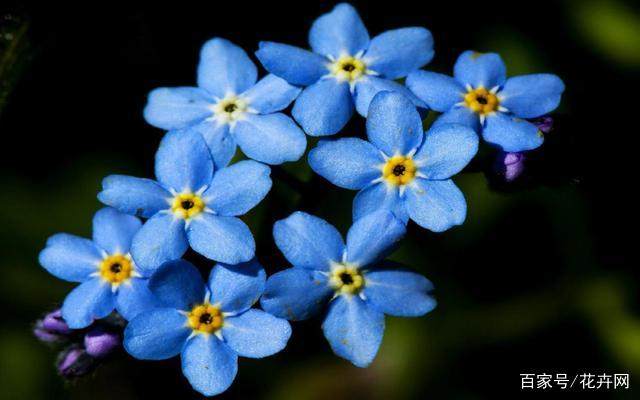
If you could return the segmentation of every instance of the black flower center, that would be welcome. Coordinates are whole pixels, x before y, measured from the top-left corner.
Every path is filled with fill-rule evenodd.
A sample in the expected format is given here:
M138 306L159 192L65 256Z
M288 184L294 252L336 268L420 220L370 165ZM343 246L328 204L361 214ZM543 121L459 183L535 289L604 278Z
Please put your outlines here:
M114 263L110 265L110 271L114 273L118 273L121 272L122 268L122 265L119 263Z
M228 113L232 113L238 108L236 104L234 103L229 103L224 107L224 111Z
M486 105L488 102L487 98L485 96L481 95L480 95L476 97L477 102L483 105Z
M194 202L191 200L183 200L181 203L181 207L186 210L188 210L194 207Z
M400 164L395 166L394 165L393 171L392 171L395 176L400 176L404 175L406 168L404 165Z
M213 322L213 317L212 315L208 313L203 313L199 318L199 322L205 324L209 325L210 324Z
M353 278L351 274L344 272L339 275L341 282L346 285L349 285L353 283Z
M351 63L347 63L342 66L342 69L347 72L351 72L355 70L357 68Z

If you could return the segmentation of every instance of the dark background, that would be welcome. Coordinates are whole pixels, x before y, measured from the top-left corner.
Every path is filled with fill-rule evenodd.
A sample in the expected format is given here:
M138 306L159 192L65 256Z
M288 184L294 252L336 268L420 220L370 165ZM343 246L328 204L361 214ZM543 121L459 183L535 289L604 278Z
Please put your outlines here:
M511 75L548 71L562 76L567 88L556 114L558 123L541 150L531 154L526 176L509 186L487 172L495 151L485 145L477 161L455 179L467 197L469 208L466 224L439 235L410 225L409 235L392 257L422 272L435 283L439 307L425 317L412 319L387 318L387 330L378 357L368 369L359 369L332 354L316 320L294 324L294 334L286 351L264 360L241 359L239 376L224 398L312 399L373 398L494 398L499 394L520 395L520 373L630 373L632 390L599 393L605 397L633 398L640 372L639 280L629 258L636 240L637 178L631 177L631 164L637 156L631 141L638 133L637 118L640 57L640 13L638 7L622 1L486 2L394 2L379 3L354 1L372 36L387 29L415 25L429 27L435 38L436 56L427 69L450 73L457 55L465 49L500 52ZM31 322L60 302L72 286L50 276L37 265L37 255L49 235L63 231L89 237L92 214L101 206L95 197L103 177L112 173L152 176L153 155L163 132L144 123L142 111L148 91L158 86L194 86L199 47L214 35L228 38L252 53L261 39L306 46L306 36L312 20L332 7L333 2L264 2L210 1L147 5L98 3L40 6L27 3L0 6L0 227L0 303L0 396L9 399L77 399L198 398L181 375L177 359L165 362L138 362L122 355L101 366L93 375L69 384L55 376L55 352L31 337ZM351 200L355 192L339 189L311 174L305 160L273 169L274 187L267 200L245 217L258 241L258 256L270 274L287 266L270 238L272 223L298 209L322 216L345 232L350 223ZM362 135L362 122L358 117L341 135Z

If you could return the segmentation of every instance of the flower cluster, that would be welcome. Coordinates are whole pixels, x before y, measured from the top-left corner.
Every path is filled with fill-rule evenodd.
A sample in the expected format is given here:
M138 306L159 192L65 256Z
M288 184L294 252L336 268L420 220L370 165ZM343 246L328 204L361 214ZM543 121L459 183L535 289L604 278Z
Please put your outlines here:
M197 70L197 87L158 88L150 93L143 114L148 123L167 131L155 155L155 180L114 174L105 178L98 199L107 206L94 215L92 240L66 234L52 235L39 256L42 267L60 279L80 283L65 299L60 312L39 322L34 333L48 342L73 330L81 330L113 314L128 320L123 336L124 349L136 359L159 360L181 355L183 373L194 389L208 396L224 392L236 378L238 357L262 358L283 351L291 335L290 322L324 314L322 330L334 353L361 368L371 364L383 339L384 315L419 317L434 309L433 286L425 277L385 259L405 235L408 221L438 233L465 222L467 205L463 194L451 178L466 167L479 149L479 135L508 155L503 165L512 165L527 151L542 145L543 133L531 119L542 117L558 106L564 86L556 75L542 74L506 78L504 64L498 54L465 51L454 64L454 78L421 69L434 57L432 35L421 26L390 30L371 38L355 8L342 3L314 22L309 33L310 50L273 42L262 42L255 55L269 74L258 80L258 68L245 51L226 39L214 38L203 45ZM355 112L366 118L366 139L350 137L320 140L307 156L311 169L334 185L358 191L353 203L353 223L345 238L327 221L299 210L272 226L275 243L292 267L267 277L255 254L256 246L250 227L240 218L261 202L272 188L269 166L300 160L307 147L306 136L328 136L340 132ZM184 258L189 249L213 262L206 282L198 268ZM423 118L429 110L442 113L425 133ZM238 146L247 159L231 163ZM292 104L291 117L283 113Z

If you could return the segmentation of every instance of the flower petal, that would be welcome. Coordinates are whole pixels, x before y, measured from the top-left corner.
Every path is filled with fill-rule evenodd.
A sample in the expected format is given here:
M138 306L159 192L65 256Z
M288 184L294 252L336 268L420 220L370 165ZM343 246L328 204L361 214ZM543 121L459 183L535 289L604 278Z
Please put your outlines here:
M192 130L169 131L162 140L155 156L155 174L161 184L178 192L195 192L206 186L211 182L214 168L209 149L202 135Z
M229 132L229 125L225 123L219 124L216 121L208 120L187 129L197 132L203 137L209 149L214 165L214 171L227 166L235 154L236 150L236 143L233 137Z
M267 281L264 293L260 301L262 308L275 316L292 320L305 320L319 313L333 294L333 289L328 285L326 276L319 272L298 268L290 268L270 276Z
M383 91L395 92L401 94L409 99L414 106L419 108L426 109L427 107L425 103L417 97L406 87L394 81L373 76L368 76L361 79L356 83L354 97L356 108L359 114L365 117L367 116L370 110L370 105L373 98L379 93Z
M72 329L80 329L89 326L94 320L103 318L110 314L114 308L114 296L112 290L111 284L99 278L93 278L86 281L73 289L65 299L62 308L62 315L68 326Z
M304 133L291 118L281 113L273 113L275 114L261 115L250 114L243 120L239 121L235 127L234 132L237 143L245 154L252 159L270 164L280 164L290 161L296 161L302 157L306 148L306 138Z
M208 281L208 285L211 296L211 303L220 303L222 311L233 313L240 313L250 308L254 303L258 301L264 290L266 278L266 273L260 264L255 259L249 262L236 265L216 264L211 271Z
M365 54L365 58L368 62L368 67L378 73L382 74L385 78L393 80L407 76L411 72L420 68L432 60L434 54L433 45L433 38L429 30L419 27L409 27L391 30L382 33L373 38Z
M182 363L182 369L183 373L195 390L206 396L211 396L219 394L227 390L232 383L237 373L237 354L230 348L213 335L197 335L188 341L181 353Z
M544 137L538 127L531 122L502 113L496 113L487 117L485 126L482 133L484 139L488 142L499 146L506 152L520 152L534 149L543 144Z
M249 104L251 108L256 110L261 114L268 114L280 111L286 108L301 92L301 88L291 85L285 80L273 74L269 74L256 83L257 84L241 95Z
M356 220L351 227L347 235L347 261L362 267L366 266L383 259L393 250L406 232L405 224L388 211L379 211L367 215Z
M271 188L272 182L270 178L270 167L252 160L244 160L222 169L216 172L208 190L203 193L203 196L206 200L208 207L214 210L217 215L230 216L236 216L245 214L259 203L264 198Z
M399 93L383 91L376 95L372 100L366 124L369 141L388 156L392 156L396 154L406 154L415 149L421 144L424 136L421 118L415 107L408 98Z
M463 85L470 85L475 88L481 86L489 89L504 84L506 77L506 68L504 63L499 55L495 53L481 53L469 50L462 53L458 58L454 66L454 77Z
M384 160L377 149L370 142L357 138L343 138L336 140L322 140L309 154L308 158L309 164L314 171L335 185L348 189L356 190L364 187L381 176L380 165L384 164Z
M464 106L456 106L445 112L436 119L431 126L431 130L441 125L449 124L453 123L463 125L472 129L477 132L479 132L481 128L478 115L473 112L468 108Z
M406 209L404 199L399 197L399 192L397 187L389 186L383 183L378 183L369 186L360 191L354 198L353 207L353 217L354 221L367 215L374 212L384 210L391 211L398 218L406 224L409 218Z
M433 181L417 178L408 189L406 193L407 199L407 210L411 219L424 228L437 232L445 231L455 225L459 225L463 223L466 217L466 202L463 194L451 180Z
M420 167L418 171L428 179L437 180L446 179L459 172L470 162L477 152L478 148L478 135L470 128L457 124L442 124L429 130L426 134L424 143L414 157L414 159Z
M426 71L420 70L411 73L407 78L406 83L407 87L419 98L425 102L430 108L439 112L445 112L449 110L456 104L462 101L465 90L463 86L455 79L447 75Z
M138 359L147 360L164 360L175 356L179 354L192 331L187 326L186 316L174 309L168 308L156 308L140 314L129 322L124 332L124 348L129 354Z
M149 93L147 103L143 112L145 120L150 124L156 127L167 130L181 129L198 123L212 115L211 105L216 101L203 89L192 87L175 87L173 88L161 88L155 89Z
M366 272L366 284L364 293L368 301L379 311L393 316L414 317L423 315L434 309L436 305L435 299L428 294L434 289L432 283L422 275L404 269L376 268Z
M176 218L171 214L165 213L161 213L153 217L146 222L134 237L132 241L131 253L136 265L146 277L150 275L165 262L178 259L186 252L188 245L184 231L184 220Z
M139 314L161 306L161 304L156 297L154 297L148 288L148 279L132 278L127 282L122 284L118 287L115 306L119 314L129 321Z
M319 81L304 89L296 101L292 110L292 116L299 123L306 133L312 136L323 136L332 135L340 131L346 124L353 114L354 106L352 97L349 86L346 82L339 82L335 79L331 78L327 78Z
M199 217L192 220L187 229L187 234L188 240L193 250L212 260L232 264L236 264L248 261L254 257L255 251L255 244L254 239L247 225L239 219L234 217L216 216L209 213L202 213Z
M125 254L129 252L132 239L142 225L141 221L136 217L126 214L121 213L114 208L106 207L96 212L93 218L93 240L96 245L110 254L117 253Z
M222 334L227 345L242 357L261 358L269 356L279 352L284 349L291 335L291 325L284 319L278 318L261 310L251 309L237 316L226 318L222 330Z
M60 233L50 237L47 242L46 247L39 253L39 263L51 274L60 279L73 282L82 282L88 279L90 274L97 272L97 269L103 257L99 248L91 240L68 234Z
M151 277L148 284L149 290L156 298L160 302L162 306L184 311L188 311L192 308L194 304L199 304L204 300L206 292L205 282L197 268L189 262L184 260L174 260L163 264Z
M315 20L309 32L309 43L314 52L335 58L337 58L343 54L354 55L361 51L366 49L369 43L369 35L365 26L354 7L346 3L342 3L335 6L331 12L322 15Z
M276 245L291 264L296 267L320 270L329 270L331 262L341 262L345 246L341 236L337 229L323 219L314 216L303 212L297 211L286 218L278 221L274 224L273 233Z
M515 115L522 118L533 118L541 116L550 112L556 109L560 102L562 94L565 88L564 84L558 76L551 74L532 74L510 78L505 82L504 87L499 93L502 105Z
M197 78L198 86L203 88L218 98L223 98L228 93L238 94L244 92L254 85L257 79L257 69L255 65L244 50L227 40L220 38L214 38L205 43L202 48L197 73Z
M259 49L255 54L266 70L294 85L307 86L316 82L323 76L329 72L327 66L329 60L317 54L301 48L289 45L272 42L264 41L259 43Z
M335 354L352 362L356 367L367 367L374 359L381 343L384 331L384 314L371 307L358 296L343 296L338 297L330 303L329 311L322 325L323 331Z
M122 175L110 175L103 179L102 184L103 189L97 196L100 201L106 205L113 207L124 213L138 216L146 218L150 218L161 210L168 209L169 207L168 199L172 197L170 193L153 180Z

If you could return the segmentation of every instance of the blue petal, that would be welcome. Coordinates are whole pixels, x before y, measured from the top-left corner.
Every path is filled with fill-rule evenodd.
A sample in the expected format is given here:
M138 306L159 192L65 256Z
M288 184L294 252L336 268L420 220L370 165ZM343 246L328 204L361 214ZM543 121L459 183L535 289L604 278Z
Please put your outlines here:
M366 266L383 259L393 250L406 232L405 224L388 211L378 211L358 219L354 222L347 235L347 261L362 267Z
M380 153L370 142L357 138L343 138L333 141L320 141L316 147L308 153L309 164L314 171L332 183L343 188L356 190L362 188L381 176L380 166L385 162Z
M216 216L209 213L203 213L192 221L187 229L187 236L192 249L209 259L230 264L236 264L248 261L254 257L255 251L255 243L251 232L245 223L236 217Z
M433 45L433 39L431 33L427 29L419 27L408 27L391 30L382 33L373 38L365 54L365 59L368 61L367 66L374 71L381 74L388 79L396 79L407 76L411 72L420 68L432 60L434 54Z
M255 309L251 309L237 316L226 318L222 330L222 334L227 345L239 355L243 357L257 358L261 358L269 356L279 352L284 349L291 335L291 326L285 319L281 319L274 316L263 311Z
M319 313L332 296L334 291L328 284L326 275L316 271L312 271L299 268L290 268L270 276L266 284L265 290L260 302L263 309L273 315L291 320L305 320Z
M274 42L260 42L259 49L255 54L266 70L294 85L308 86L316 82L323 76L329 72L327 65L330 61L319 55L298 47Z
M450 124L459 124L470 128L477 132L480 132L480 124L478 115L473 112L468 108L464 106L456 106L438 117L431 126L431 130L441 125Z
M181 357L182 361L182 369L183 373L190 383L193 389L206 396L213 396L224 392L232 383L237 373L237 354L228 346L213 335L197 335L189 340L182 351Z
M296 161L302 157L306 148L306 138L304 133L291 118L281 113L262 115L249 114L245 119L237 122L233 132L237 142L244 153L250 158L270 164L280 164L290 161Z
M354 198L353 207L353 219L356 220L377 211L386 210L393 212L396 217L406 223L409 218L406 211L405 202L399 196L399 192L397 187L390 187L383 183L378 183L369 186L360 191Z
M236 153L236 143L233 137L229 132L229 125L225 123L219 124L215 121L205 121L188 129L199 133L204 139L210 152L210 154L214 164L214 170L226 167Z
M120 285L117 290L116 301L115 306L119 314L129 321L141 313L151 310L160 306L160 303L156 297L154 297L148 288L148 279L132 278L127 282Z
M407 87L419 98L425 102L430 108L439 112L445 112L449 110L456 104L462 101L465 91L464 87L455 79L447 75L426 71L419 70L411 73L407 78L406 83Z
M178 192L195 192L206 186L211 182L214 168L209 149L201 134L191 130L173 131L167 133L162 140L155 157L155 173L159 182L168 188L174 189Z
M266 278L265 272L261 265L255 260L246 263L236 265L216 264L210 274L208 281L208 285L211 296L211 303L220 303L222 311L233 313L240 313L250 308L260 297L264 290Z
M135 261L137 266L146 276L152 273L165 262L180 258L186 252L188 245L184 230L185 223L183 219L174 218L173 214L161 213L148 220L133 238L131 249L132 256Z
M89 326L94 320L103 318L110 314L114 308L114 297L111 284L99 278L92 278L73 289L65 299L62 308L62 316L70 328L75 329L80 329Z
M168 199L172 197L170 193L153 180L122 175L110 175L103 179L102 183L103 189L98 195L98 199L103 203L127 214L134 215L146 218L150 218L161 210L168 209L169 207Z
M369 43L369 35L365 26L354 7L346 3L342 3L335 6L331 12L324 14L315 20L309 32L309 43L314 52L337 58L343 54L354 55L361 51L366 49Z
M561 79L555 75L549 74L533 74L529 75L519 76L508 79L505 83L504 87L499 93L501 100L501 104L518 117L525 118L533 118L541 116L555 110L559 104L565 87Z
M168 308L157 308L140 314L129 322L124 332L124 348L129 354L138 359L149 360L164 360L178 355L181 351L187 339L191 333L191 329L187 328L186 316L174 309Z
M220 38L214 38L205 43L202 48L197 73L197 78L198 86L205 89L216 97L221 98L230 93L238 94L244 92L254 85L257 79L257 69L244 50L227 40Z
M470 85L475 88L481 86L489 89L504 84L506 77L506 68L500 56L494 53L480 53L469 50L462 53L457 60L454 66L454 77L463 85Z
M298 96L301 91L299 87L291 85L285 80L273 74L269 74L262 79L254 86L241 95L248 102L250 107L261 114L268 114L280 111L286 108Z
M468 164L478 151L478 137L473 129L458 124L442 124L430 129L426 134L424 143L414 157L414 159L419 166L419 172L428 179L437 180L446 179L459 172Z
M277 246L290 263L295 267L319 270L329 270L331 262L341 262L345 246L341 236L337 229L324 220L306 213L297 211L293 213L288 217L275 223L273 229L274 239Z
M394 81L373 76L368 76L361 79L356 83L354 96L356 108L359 114L365 117L367 116L370 110L370 105L373 98L379 93L383 91L396 92L401 94L409 99L413 103L414 107L418 107L423 109L427 108L426 104L412 93L411 91L404 86Z
M499 146L506 152L520 152L534 149L543 144L544 137L541 131L531 122L502 113L496 113L487 117L485 126L482 133L484 139L488 142Z
M159 128L167 130L180 129L196 124L212 115L211 105L216 101L203 89L191 87L176 87L174 88L161 88L155 89L149 93L147 103L144 109L144 118L150 124Z
M357 296L343 296L338 297L330 303L330 308L322 326L323 331L335 354L350 361L358 367L366 367L373 361L381 343L384 331L384 314L367 305L364 301Z
M415 107L408 98L398 93L384 91L376 95L372 100L366 125L369 141L388 156L392 156L396 154L406 154L415 149L421 144L424 136L421 118Z
M175 260L163 264L153 275L150 279L148 285L150 292L155 296L162 306L185 311L188 311L196 304L202 303L205 297L206 291L205 283L200 273L196 267L188 261L180 260Z
M428 294L434 289L432 283L423 276L411 271L400 269L390 269L376 268L366 273L366 284L364 293L368 301L379 311L393 316L412 317L424 315L435 308L436 300Z
M354 107L352 97L349 86L346 82L338 82L336 79L328 78L319 81L304 89L296 101L292 110L292 114L295 120L299 123L306 133L312 136L323 136L332 135L340 131L346 124L353 114Z
M466 202L462 193L451 180L435 181L429 181L424 179L418 178L413 183L406 192L407 200L407 210L411 219L424 228L437 232L445 231L455 225L459 225L463 223L466 217Z
M270 167L251 160L244 160L222 169L216 172L209 188L202 194L209 206L217 215L230 216L236 216L245 214L259 203L264 198L271 188L272 182L270 178Z
M98 267L103 258L100 249L91 241L87 239L68 234L61 233L52 236L48 239L46 247L39 253L39 263L51 274L60 279L73 282L82 282L88 279L90 274L97 272Z
M136 217L126 214L121 213L115 209L106 207L100 210L93 216L93 240L96 245L110 254L119 253L124 254L128 253L130 248L132 239L142 225L141 221Z

